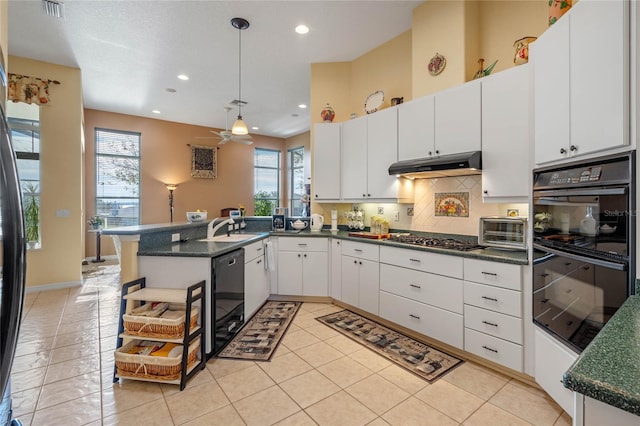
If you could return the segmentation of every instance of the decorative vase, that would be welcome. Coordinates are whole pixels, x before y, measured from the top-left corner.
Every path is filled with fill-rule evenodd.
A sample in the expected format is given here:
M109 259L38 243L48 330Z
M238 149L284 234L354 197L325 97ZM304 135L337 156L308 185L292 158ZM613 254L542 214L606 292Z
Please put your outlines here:
M325 107L321 110L321 118L322 118L324 122L331 122L333 121L335 117L335 113L333 109L329 104L330 103L326 103Z
M549 7L549 11L548 24L550 27L553 24L562 16L572 7L572 0L548 0Z
M514 64L518 65L528 63L528 44L534 42L538 37L527 36L515 41L513 46L515 50Z

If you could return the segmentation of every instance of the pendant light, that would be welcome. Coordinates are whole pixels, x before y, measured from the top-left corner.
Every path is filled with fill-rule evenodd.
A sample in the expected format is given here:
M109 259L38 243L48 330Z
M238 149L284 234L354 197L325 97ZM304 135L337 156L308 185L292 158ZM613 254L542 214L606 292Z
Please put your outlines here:
M232 26L239 30L239 84L238 107L238 116L232 127L232 135L248 135L248 129L242 118L241 111L242 100L241 95L241 32L249 27L249 23L246 19L240 18L233 18L231 21Z

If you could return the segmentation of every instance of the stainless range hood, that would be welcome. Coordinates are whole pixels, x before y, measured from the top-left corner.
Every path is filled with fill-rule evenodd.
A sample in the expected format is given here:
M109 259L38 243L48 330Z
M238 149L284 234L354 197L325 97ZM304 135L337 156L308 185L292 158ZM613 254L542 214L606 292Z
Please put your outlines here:
M393 164L388 168L389 175L401 176L411 178L431 178L473 175L481 174L482 163L480 151L473 151L464 153L402 161Z

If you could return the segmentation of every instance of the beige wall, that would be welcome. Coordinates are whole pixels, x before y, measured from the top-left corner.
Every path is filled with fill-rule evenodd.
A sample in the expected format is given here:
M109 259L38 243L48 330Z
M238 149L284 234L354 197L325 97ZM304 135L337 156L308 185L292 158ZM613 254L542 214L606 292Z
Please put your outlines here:
M253 135L253 145L229 142L217 150L217 179L192 178L190 174L191 160L191 149L187 144L206 146L217 146L218 139L196 139L200 136L211 137L211 128L87 109L85 113L86 166L86 187L87 217L95 214L95 193L94 136L95 128L101 128L137 132L141 133L141 220L142 224L167 223L170 219L166 183L179 184L174 193L174 222L186 222L186 211L207 210L210 219L218 217L222 208L237 207L241 203L245 205L248 215L252 215L254 210L253 203L254 181L253 167L254 161L254 147L282 150L283 160L286 153L284 139ZM116 253L109 239L103 238L103 255ZM88 256L95 254L95 240L88 237L85 249ZM286 174L283 169L282 183ZM282 191L287 187L283 184Z
M81 279L81 263L83 256L83 233L85 232L82 195L83 165L82 138L82 103L81 74L80 70L13 56L10 56L9 72L61 81L60 85L50 86L51 104L40 108L41 143L41 235L42 249L28 250L27 259L27 286L31 287L44 284L58 284L79 283ZM58 210L69 210L69 216L56 216Z

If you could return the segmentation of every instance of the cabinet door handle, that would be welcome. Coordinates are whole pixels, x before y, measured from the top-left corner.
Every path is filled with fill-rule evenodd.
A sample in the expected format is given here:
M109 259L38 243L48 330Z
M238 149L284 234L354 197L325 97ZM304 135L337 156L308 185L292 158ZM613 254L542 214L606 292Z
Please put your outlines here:
M370 197L372 195L368 193L367 196L368 197Z
M358 261L354 260L354 264L357 264L357 262Z
M419 321L420 318L421 317L413 314L409 314L410 317L416 319L418 319Z
M411 262L415 262L419 263L422 262L418 259L411 258L409 259Z
M488 190L483 190L484 195L485 194L488 194Z
M544 273L539 275L542 277L545 278L549 276L549 273Z
M306 258L307 258L307 254L304 254L303 257Z
M487 325L493 326L494 327L498 327L498 324L492 323L484 320L481 322Z
M263 261L260 259L259 260L258 259L256 263L259 264Z
M302 247L306 247L308 245L305 243L298 243L298 246Z
M482 298L490 301L497 302L499 301L497 300L499 299L490 297L484 296L482 296Z
M561 148L560 150L560 154L566 154L567 152L565 148Z
M421 286L419 285L414 284L410 284L410 286L414 288L421 289Z
M363 193L362 196L363 198L366 197L366 194Z
M495 273L487 272L482 271L481 274L486 275L492 276L496 276L499 274Z
M432 153L432 151L428 151L428 155L430 156L434 155Z
M315 194L315 198L318 198L318 194Z
M355 252L358 252L360 253L364 250L360 249L354 249Z
M235 265L236 261L235 257L234 259L233 259L228 262L228 266L232 266Z
M570 145L570 151L577 151L578 149L579 148L575 145Z
M440 151L438 150L435 151L436 154L440 154Z
M340 245L340 241L336 241L336 244L339 245Z
M299 257L300 259L301 255L300 252L299 254L298 252L297 257Z
M362 265L362 261L357 262L361 265Z
M264 249L261 247L259 248L257 248L256 251L260 251Z
M484 348L486 350L496 353L498 353L498 350L491 348L485 345L483 345L482 348Z

